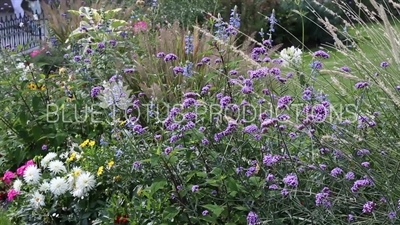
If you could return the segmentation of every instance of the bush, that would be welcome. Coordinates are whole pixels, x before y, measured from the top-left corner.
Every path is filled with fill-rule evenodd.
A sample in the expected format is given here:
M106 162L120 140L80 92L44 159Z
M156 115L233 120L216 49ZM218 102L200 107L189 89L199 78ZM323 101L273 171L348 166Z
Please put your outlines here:
M10 72L0 80L7 85L1 91L5 107L0 115L3 126L0 143L11 168L4 173L1 185L5 187L10 205L8 213L17 224L131 224L249 224L349 224L396 224L400 194L397 175L398 159L398 109L400 101L396 77L399 68L397 30L389 24L386 14L379 12L383 25L377 23L375 29L364 27L370 39L363 39L362 45L352 42L356 51L349 50L337 36L344 33L326 21L321 22L335 40L336 52L322 49L307 53L293 46L277 54L270 40L244 45L242 50L235 47L237 23L229 26L217 20L213 31L197 25L193 33L193 47L185 42L186 29L181 29L178 23L168 27L147 27L142 23L127 27L121 20L110 33L93 24L88 36L71 36L71 44L80 43L83 47L65 57L67 64L55 74L44 76L36 65L17 64L21 56L11 54L1 58L3 69ZM184 68L188 60L194 64L200 62L190 77ZM100 16L108 13L81 7L80 12L92 12ZM109 18L101 23L112 24L117 21ZM33 146L28 152L24 147L29 144ZM48 105L58 109L49 111ZM94 42L87 41L89 35Z

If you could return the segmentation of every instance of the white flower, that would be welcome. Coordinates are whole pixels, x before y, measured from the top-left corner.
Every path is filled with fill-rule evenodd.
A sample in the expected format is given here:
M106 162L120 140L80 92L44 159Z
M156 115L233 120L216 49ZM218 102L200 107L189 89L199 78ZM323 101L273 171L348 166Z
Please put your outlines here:
M84 189L77 188L73 190L72 195L75 197L79 198L83 198L85 194L83 190Z
M63 152L65 153L61 153L59 157L62 159L64 159L68 158L68 154L69 156L68 152Z
M41 170L35 165L29 165L25 170L23 176L24 179L26 183L30 184L34 184L38 183L41 177Z
M82 170L80 167L76 167L76 165L72 170L72 174L75 178L76 177L80 176L83 171Z
M95 187L96 183L94 176L88 172L85 171L80 174L76 180L75 187L74 189L81 189L83 193L83 195L85 195Z
M66 168L63 163L59 160L53 160L55 161L51 161L48 166L49 170L54 174L58 174L62 172L66 173Z
M41 166L43 167L47 167L47 166L49 163L51 161L58 156L57 155L57 154L53 152L49 152L41 161Z
M287 66L292 65L296 66L300 64L302 60L302 56L301 58L302 53L301 49L297 48L296 49L293 45L292 47L283 49L280 53L280 57L282 60L282 66Z
M44 182L40 185L39 190L40 191L45 193L49 191L50 187L50 186L49 182L46 181Z
M108 108L112 106L116 106L120 109L122 109L126 110L130 105L132 101L132 96L131 98L130 93L132 91L127 90L127 87L124 87L122 81L118 79L118 82L105 83L104 88L98 97L101 101L100 105L99 106L103 108Z
M37 191L35 191L32 195L32 199L31 197L30 202L35 209L42 208L40 207L45 206L45 196L41 194Z
M59 196L63 194L67 191L69 187L67 182L64 178L58 177L54 178L50 181L50 192L54 194L55 196Z
M21 180L19 179L18 179L14 181L13 185L13 189L15 189L15 190L20 192L21 190L21 188L23 184Z

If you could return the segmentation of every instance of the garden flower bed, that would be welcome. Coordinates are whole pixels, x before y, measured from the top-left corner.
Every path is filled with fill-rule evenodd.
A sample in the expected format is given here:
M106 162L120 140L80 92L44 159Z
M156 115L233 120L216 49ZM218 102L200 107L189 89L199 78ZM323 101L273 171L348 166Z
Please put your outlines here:
M400 82L396 79L400 62L397 54L399 33L388 20L391 15L376 2L376 15L382 22L375 21L374 29L363 23L365 36L335 28L323 19L319 19L335 40L334 48L322 48L312 51L300 46L282 48L273 41L274 27L280 25L273 12L268 17L269 31L260 30L261 42L240 32L241 18L235 6L228 21L211 15L207 23L184 29L178 22L156 26L144 16L128 21L117 17L123 12L122 8L103 10L85 7L70 11L66 18L80 22L62 41L56 40L28 56L17 54L10 48L0 60L0 69L8 72L0 77L2 97L0 144L1 164L4 169L0 197L8 204L3 212L11 224L33 224L37 225L64 224L281 224L397 224L400 197L398 167L398 116ZM247 37L241 45L237 44L240 35ZM348 20L345 29L356 28Z

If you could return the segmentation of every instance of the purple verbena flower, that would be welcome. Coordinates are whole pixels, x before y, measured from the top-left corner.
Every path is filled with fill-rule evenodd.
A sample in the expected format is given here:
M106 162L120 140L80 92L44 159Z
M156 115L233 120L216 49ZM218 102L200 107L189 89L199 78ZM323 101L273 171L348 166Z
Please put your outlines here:
M247 225L255 225L259 223L258 216L256 213L251 211L251 212L248 213L247 218Z
M330 57L330 55L324 51L323 50L319 50L313 53L314 58L315 57L319 57L325 59L331 58Z
M363 205L363 209L362 212L365 213L372 213L372 212L376 206L376 202L375 204L373 201L369 201L367 202Z
M193 193L194 192L198 192L199 190L199 185L193 185L191 189Z
M297 187L299 183L298 184L298 179L296 174L292 173L287 175L283 178L283 180L282 181L287 185L294 187Z
M335 168L331 171L331 175L334 177L337 177L344 172L343 171L341 168L337 167Z
M171 53L170 53L166 55L165 54L164 60L165 62L174 61L178 59L178 58L175 54Z

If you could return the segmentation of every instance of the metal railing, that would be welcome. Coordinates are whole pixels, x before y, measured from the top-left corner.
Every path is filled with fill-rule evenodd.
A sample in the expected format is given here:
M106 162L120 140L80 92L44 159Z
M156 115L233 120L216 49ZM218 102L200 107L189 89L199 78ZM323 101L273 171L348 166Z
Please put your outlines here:
M40 46L40 43L45 40L45 36L47 31L46 26L44 14L34 15L33 17L26 15L22 18L18 18L13 14L0 15L0 49L2 50L5 48L17 48L22 51L28 51L37 47Z

